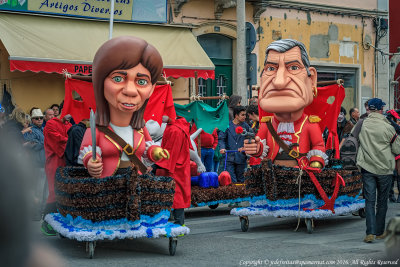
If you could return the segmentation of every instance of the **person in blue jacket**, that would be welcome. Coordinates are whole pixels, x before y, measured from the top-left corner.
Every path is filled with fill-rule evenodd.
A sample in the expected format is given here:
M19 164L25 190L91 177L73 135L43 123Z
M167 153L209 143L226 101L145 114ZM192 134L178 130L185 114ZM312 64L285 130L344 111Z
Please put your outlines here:
M234 119L229 122L229 127L225 131L221 131L219 137L220 153L223 154L227 153L226 151L230 151L234 150L238 152L228 152L226 165L226 170L230 173L232 182L235 183L240 183L244 182L244 177L243 175L247 165L247 157L245 153L241 151L244 145L245 136L241 134L238 134L236 130L238 127L242 127L244 131L249 132L253 132L249 125L245 123L246 115L246 108L243 106L235 106L233 109L233 113Z

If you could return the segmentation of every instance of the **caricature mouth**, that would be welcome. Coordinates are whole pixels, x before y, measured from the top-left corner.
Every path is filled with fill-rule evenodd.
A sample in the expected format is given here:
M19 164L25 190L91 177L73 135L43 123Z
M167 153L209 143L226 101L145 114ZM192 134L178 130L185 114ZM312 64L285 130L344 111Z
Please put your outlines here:
M136 104L128 103L121 103L121 104L123 107L124 108L129 110L132 109L136 108L137 106Z
M299 93L292 89L288 88L283 88L285 89L273 89L266 91L264 96L295 96L299 96Z

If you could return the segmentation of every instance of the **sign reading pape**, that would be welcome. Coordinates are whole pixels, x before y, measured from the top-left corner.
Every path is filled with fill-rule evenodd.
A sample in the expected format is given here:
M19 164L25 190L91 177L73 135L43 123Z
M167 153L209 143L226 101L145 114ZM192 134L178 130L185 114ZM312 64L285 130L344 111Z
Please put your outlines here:
M110 14L111 0L0 0L0 10L23 11L37 13L44 13L71 16L108 19L110 18ZM167 0L114 0L114 20L133 21L142 21L160 23L165 23L167 14Z

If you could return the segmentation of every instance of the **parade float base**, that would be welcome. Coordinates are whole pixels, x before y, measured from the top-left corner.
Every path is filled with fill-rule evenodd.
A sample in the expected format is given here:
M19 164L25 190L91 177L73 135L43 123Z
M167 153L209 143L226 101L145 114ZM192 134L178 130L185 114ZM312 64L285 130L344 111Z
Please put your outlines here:
M214 188L203 188L199 186L192 186L191 199L191 203L192 207L212 206L220 204L228 204L239 203L245 201L250 201L253 197L263 195L264 193L263 187L255 183L258 181L254 180L249 180L244 183L239 183L221 186Z
M364 208L365 206L365 200L358 198L350 198L343 196L337 198L334 207L335 213L329 210L323 209L317 209L325 203L321 200L318 200L314 195L308 195L301 199L300 210L299 207L299 200L295 199L272 201L266 199L265 196L251 199L249 207L241 208L235 208L231 210L231 215L242 216L248 216L257 215L269 217L294 217L314 219L340 215L352 213Z
M106 240L123 239L146 238L175 237L189 234L190 231L188 227L175 224L168 222L170 215L170 211L164 211L153 217L145 216L141 216L140 220L136 221L129 221L125 219L104 221L100 222L93 222L89 220L82 219L81 217L74 218L70 215L64 216L59 213L52 213L45 216L44 220L52 226L54 230L60 234L61 236L79 241L93 241Z
M101 178L90 177L86 169L82 167L59 167L56 172L55 189L57 208L58 213L52 213L45 216L45 220L61 237L86 242L86 248L89 258L93 258L96 245L96 241L103 240L169 237L169 252L171 256L175 254L177 243L177 236L186 235L190 232L189 228L168 222L175 194L175 182L171 177L144 175L139 175L136 168L131 167L117 170L112 176Z
M361 193L362 185L362 180L361 173L357 170L344 170L338 165L323 169L320 173L315 173L315 177L317 181L317 185L312 180L309 173L305 171L301 172L299 168L290 168L271 164L271 160L263 160L260 168L252 169L245 173L247 188L251 187L255 193L249 201L250 205L244 208L236 208L230 211L232 215L245 216L256 215L282 217L321 218L355 212L365 207L365 201L359 197ZM329 201L333 204L333 211L322 207ZM325 194L324 200L316 187L319 186Z

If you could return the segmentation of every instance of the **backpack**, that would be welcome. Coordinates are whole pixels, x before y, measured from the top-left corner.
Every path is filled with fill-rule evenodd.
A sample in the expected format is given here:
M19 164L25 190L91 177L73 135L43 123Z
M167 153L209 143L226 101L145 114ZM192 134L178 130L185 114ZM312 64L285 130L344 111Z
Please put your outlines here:
M361 118L354 127L353 131L350 134L344 141L341 148L340 149L340 158L342 162L343 169L348 170L353 170L357 169L356 163L357 155L359 147L359 135L362 127L363 121Z

